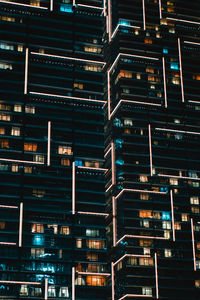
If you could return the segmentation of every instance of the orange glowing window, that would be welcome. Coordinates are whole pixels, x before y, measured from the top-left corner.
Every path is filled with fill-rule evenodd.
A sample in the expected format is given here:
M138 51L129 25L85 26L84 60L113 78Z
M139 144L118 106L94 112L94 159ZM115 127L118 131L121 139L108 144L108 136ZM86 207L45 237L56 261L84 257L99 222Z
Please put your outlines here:
M151 218L152 216L152 211L142 210L140 210L139 213L139 217L142 218Z
M24 150L27 151L33 151L33 152L37 151L37 144L27 143L25 143L24 146Z
M106 246L105 245L104 241L98 240L88 240L86 241L87 247L94 249L102 249Z
M86 284L90 286L105 286L106 284L106 282L105 277L101 276L87 276L86 279Z
M9 146L9 141L7 140L0 140L0 148L7 148L8 150Z
M147 246L152 246L153 242L152 240L143 240L143 239L139 241L140 246L149 247Z
M132 78L132 72L130 71L125 70L121 70L118 76L118 78L122 78L120 77L127 78Z
M144 43L147 44L152 44L152 39L148 38L145 38Z

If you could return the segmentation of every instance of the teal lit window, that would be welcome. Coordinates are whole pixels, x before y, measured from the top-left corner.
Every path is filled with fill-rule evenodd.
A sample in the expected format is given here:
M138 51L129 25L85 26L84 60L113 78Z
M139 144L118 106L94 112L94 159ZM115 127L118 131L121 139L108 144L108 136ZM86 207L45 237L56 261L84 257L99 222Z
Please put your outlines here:
M60 7L60 11L62 12L73 13L72 5L66 4L61 4Z
M170 212L162 212L162 220L171 220Z
M179 64L176 62L171 62L170 64L170 68L174 70L179 70Z

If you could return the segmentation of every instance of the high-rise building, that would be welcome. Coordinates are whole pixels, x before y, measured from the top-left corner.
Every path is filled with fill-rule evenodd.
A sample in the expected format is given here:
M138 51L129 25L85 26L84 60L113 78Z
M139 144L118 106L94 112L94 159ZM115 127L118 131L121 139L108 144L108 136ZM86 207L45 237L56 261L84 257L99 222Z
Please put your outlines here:
M129 300L133 299L200 300L200 159L199 155L200 135L200 83L200 2L196 0L189 3L184 0L11 0L0 0L0 74L0 176L0 299Z

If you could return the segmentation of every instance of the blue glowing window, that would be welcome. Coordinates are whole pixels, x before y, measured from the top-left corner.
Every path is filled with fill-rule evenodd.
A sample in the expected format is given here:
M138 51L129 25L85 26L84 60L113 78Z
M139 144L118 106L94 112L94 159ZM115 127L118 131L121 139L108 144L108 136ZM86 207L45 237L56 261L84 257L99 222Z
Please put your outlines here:
M170 212L162 212L162 220L171 220L171 217Z
M163 48L163 52L164 54L168 54L168 49L167 48Z
M124 165L124 160L120 159L118 159L117 161L116 159L116 164L120 165Z
M122 25L127 26L131 25L130 21L126 20L123 20L123 19L119 21L119 24Z
M176 62L171 62L170 64L170 68L174 70L179 70L179 64Z
M75 166L83 166L83 161L81 160L76 160L75 162Z
M113 125L116 127L122 127L122 123L120 119L116 118L115 118L113 122Z
M33 240L33 245L39 246L44 245L44 236L40 235L34 235Z
M60 7L60 11L62 12L73 13L72 5L66 4L61 4Z

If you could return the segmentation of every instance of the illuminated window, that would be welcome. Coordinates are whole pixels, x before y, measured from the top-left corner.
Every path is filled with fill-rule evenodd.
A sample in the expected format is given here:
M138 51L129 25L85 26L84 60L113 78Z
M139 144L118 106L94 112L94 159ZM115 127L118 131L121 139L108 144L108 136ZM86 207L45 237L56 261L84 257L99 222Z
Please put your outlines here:
M0 114L0 120L3 121L10 121L11 120L11 116L6 114Z
M154 74L154 68L150 67L146 67L146 71L147 73L151 73Z
M18 127L12 127L11 134L11 135L16 136L20 136L20 128Z
M148 182L148 176L144 175L140 175L139 180L140 178L140 182Z
M197 213L198 215L200 211L199 207L194 206L196 207L191 207L191 212L193 213Z
M32 151L33 152L37 151L37 144L29 143L25 143L24 146L24 150L27 151Z
M40 0L30 0L30 5L40 7Z
M143 248L144 255L150 255L150 251L151 252L149 248Z
M200 242L197 242L196 245L196 247L199 251L200 249Z
M99 258L97 253L89 252L87 252L87 259L90 261L98 261L98 257Z
M174 226L175 230L181 230L181 223L177 222L175 222Z
M85 52L100 53L102 52L101 48L97 47L85 46L84 49Z
M147 220L142 220L141 222L143 223L141 225L146 228L149 228L149 221Z
M100 67L96 65L85 65L84 68L86 71L99 72L101 71L101 67Z
M195 286L196 288L200 288L200 280L195 280Z
M131 130L127 128L125 130L124 128L124 133L127 134L131 134Z
M144 43L147 44L152 44L152 39L148 38L145 38Z
M13 65L8 63L2 62L0 62L0 69L8 70L12 70L13 69Z
M60 228L60 234L67 235L71 234L70 233L70 229L69 226L65 226L63 224Z
M18 45L17 48L18 53L19 52L23 52L23 46L22 45Z
M31 232L34 233L44 233L44 225L42 224L32 224Z
M118 270L122 269L123 265L122 261L120 261L117 265L117 270L120 271Z
M156 219L161 219L161 213L159 212L153 212L153 218Z
M139 217L142 218L152 218L152 211L142 210L140 210L139 213Z
M86 236L93 236L94 237L99 236L99 230L95 229L86 229Z
M32 167L26 166L24 168L24 173L32 173Z
M69 298L69 288L67 287L61 287L59 293L59 297L68 298Z
M75 281L75 285L85 285L85 280L86 279L82 278L82 276L78 275L78 276Z
M5 228L5 222L0 222L0 230L4 230Z
M33 106L25 106L25 112L31 114L35 114L35 107Z
M22 106L17 104L15 105L14 106L14 111L17 112L22 112Z
M185 222L189 221L189 215L186 213L182 213L181 216L182 221Z
M147 193L141 193L140 195L140 199L143 200L149 200L149 194Z
M152 240L144 240L142 238L139 242L140 246L149 247L147 246L152 246L153 242Z
M171 249L165 249L164 252L164 256L168 258L168 257L172 257L172 254Z
M3 135L5 134L5 128L0 128L0 134Z
M118 73L118 78L132 78L132 72L127 70L121 70L119 74Z
M128 264L131 265L137 265L137 258L133 257L129 257L127 261Z
M141 74L139 73L136 74L136 79L140 80L141 78Z
M82 248L82 239L76 239L76 247L78 248Z
M0 20L5 21L11 22L15 22L15 18L6 16L0 16Z
M148 296L152 295L152 288L148 287L143 287L142 290L142 294L145 295L150 295Z
M28 289L27 285L21 285L20 291L20 295L24 296L28 296Z
M191 77L195 80L200 80L200 74L196 74Z
M68 158L61 158L61 165L66 166L70 166L71 164L70 159Z
M34 157L34 161L37 162L39 162L44 163L45 159L44 155L35 155Z
M44 257L45 252L44 249L45 248L31 248L31 257L34 258Z
M12 172L18 172L18 165L14 164L12 164L12 169L11 167Z
M9 111L11 110L11 106L10 105L2 104L0 102L0 110L4 110Z
M54 286L49 286L48 289L48 296L51 297L56 297L56 287Z
M106 282L105 277L101 276L86 276L86 284L90 286L105 286L106 284Z
M162 220L171 220L171 216L170 212L162 212Z
M74 83L73 87L74 85L74 88L81 89L82 91L83 87L83 84L78 83Z
M86 243L88 248L95 249L103 249L105 246L105 242L100 240L87 240Z
M169 182L170 180L170 185L178 185L178 179L174 178L170 178Z
M0 42L0 49L7 50L14 50L14 46L3 42Z
M169 230L165 230L164 233L164 237L168 239L170 239L170 231Z
M5 148L9 149L9 141L7 140L0 140L0 148Z
M200 261L196 261L196 268L199 269L200 269Z
M60 5L60 11L62 12L73 13L73 10L72 5L67 4L64 4Z
M199 205L199 197L195 196L191 197L190 198L190 203L195 205Z
M133 126L133 120L131 119L124 119L124 125L127 126Z
M53 233L56 234L58 233L58 225L54 224L49 224L48 223L47 228L52 229Z
M91 167L98 168L99 166L99 162L93 161L85 161L84 165L87 167Z
M171 222L169 221L162 221L162 228L165 229L171 229Z
M153 258L139 258L139 264L145 266L153 266L154 265L154 261Z
M43 198L45 194L45 190L43 190L33 189L32 194L34 196L38 198Z
M69 146L59 146L58 149L58 154L67 155L72 155L72 148Z

